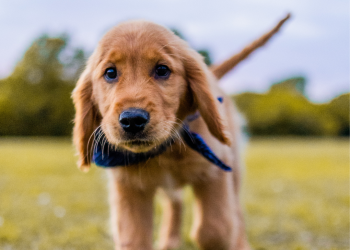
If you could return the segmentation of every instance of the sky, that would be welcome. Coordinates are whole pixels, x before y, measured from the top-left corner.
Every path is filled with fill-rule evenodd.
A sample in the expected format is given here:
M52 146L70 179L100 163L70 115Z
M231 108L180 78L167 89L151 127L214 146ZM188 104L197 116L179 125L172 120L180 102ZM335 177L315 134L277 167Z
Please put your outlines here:
M218 63L238 52L245 46L270 29L290 11L292 18L268 44L257 51L221 80L221 86L227 93L235 94L247 91L258 92L266 92L271 84L285 78L302 75L307 78L307 95L313 102L326 102L338 95L349 91L349 43L349 1L343 0L231 0L200 0L128 0L121 1L101 0L97 1L83 0L0 0L0 78L10 75L13 69L33 40L45 32L53 36L65 33L70 34L74 46L82 47L88 51L92 51L105 32L119 22L132 19L144 19L180 30L194 49L209 49L214 63Z

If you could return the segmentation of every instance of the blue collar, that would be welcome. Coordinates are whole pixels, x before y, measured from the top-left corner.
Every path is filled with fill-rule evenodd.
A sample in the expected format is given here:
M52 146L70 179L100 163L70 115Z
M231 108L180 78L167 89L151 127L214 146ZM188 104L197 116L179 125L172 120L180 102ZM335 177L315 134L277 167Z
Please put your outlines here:
M145 153L135 153L128 151L115 149L105 140L102 144L100 139L95 146L92 159L95 164L100 167L107 168L112 167L127 166L137 164L148 160L165 152L168 147L172 145L175 142L172 140L167 141L153 150ZM220 160L205 142L199 134L189 131L188 126L184 126L181 133L181 137L188 146L199 153L208 160L220 168L226 171L232 171L232 169ZM187 121L191 121L198 118L199 114L195 114L194 116L188 117ZM222 98L220 97L217 99L222 103ZM101 130L96 133L103 133Z

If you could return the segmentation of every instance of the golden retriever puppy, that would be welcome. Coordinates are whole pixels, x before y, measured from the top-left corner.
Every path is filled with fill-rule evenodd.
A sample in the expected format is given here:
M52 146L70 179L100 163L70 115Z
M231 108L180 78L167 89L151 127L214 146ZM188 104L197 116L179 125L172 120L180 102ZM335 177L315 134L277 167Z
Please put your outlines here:
M217 250L249 249L245 234L243 218L239 197L241 165L238 148L239 134L239 123L236 110L230 99L219 87L216 81L258 47L262 46L280 27L289 16L286 16L275 28L239 53L220 65L209 68L205 65L203 58L184 41L162 26L150 22L134 21L122 23L108 32L98 44L78 82L73 94L76 111L74 134L74 141L79 157L78 167L85 171L89 168L92 160L98 165L105 167L109 178L111 220L115 249L122 250L145 250L152 249L153 199L157 189L161 189L166 194L166 198L159 244L159 249L174 249L180 245L181 198L181 188L188 183L192 187L195 197L194 220L192 234L200 249Z

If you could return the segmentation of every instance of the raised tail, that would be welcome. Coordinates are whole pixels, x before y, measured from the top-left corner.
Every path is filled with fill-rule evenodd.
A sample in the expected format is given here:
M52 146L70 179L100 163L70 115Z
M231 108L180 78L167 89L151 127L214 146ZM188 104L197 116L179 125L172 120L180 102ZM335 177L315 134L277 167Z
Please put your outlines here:
M250 55L253 51L262 46L275 34L279 31L280 27L290 18L290 14L286 14L288 15L278 23L273 29L256 40L247 46L240 52L236 54L222 63L218 65L214 65L210 67L211 70L218 79L222 78L225 74L235 67L238 64Z

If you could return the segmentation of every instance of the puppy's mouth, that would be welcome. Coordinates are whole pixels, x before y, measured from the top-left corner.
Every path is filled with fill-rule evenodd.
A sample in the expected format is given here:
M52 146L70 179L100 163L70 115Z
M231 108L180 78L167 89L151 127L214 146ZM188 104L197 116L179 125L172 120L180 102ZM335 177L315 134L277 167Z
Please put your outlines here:
M120 147L133 152L138 153L147 152L153 149L156 145L153 141L145 140L127 140L129 141L124 141L119 144Z
M116 134L113 129L110 129L107 127L101 129L106 136L107 141L111 144L117 149L124 151L129 151L135 153L144 153L156 151L165 144L167 145L171 142L175 140L172 136L167 134L160 136L156 136L152 135L148 132L149 133L144 132L133 135L128 134L124 133L120 133Z
M133 146L141 146L145 144L150 144L146 141L136 140L128 142L125 143L125 144Z

